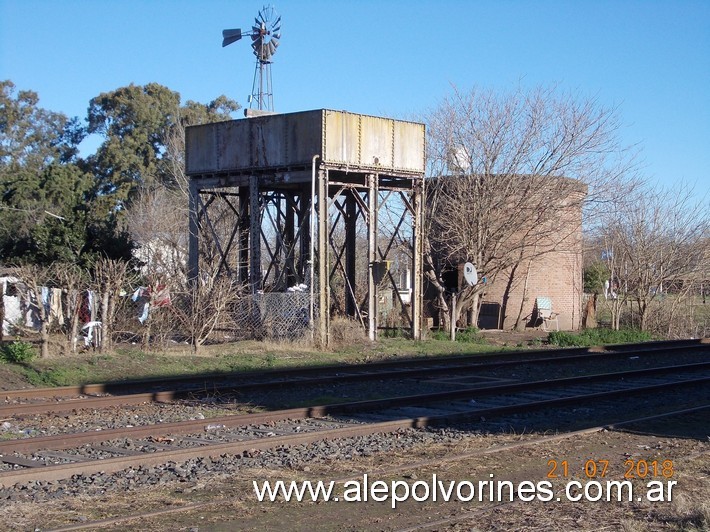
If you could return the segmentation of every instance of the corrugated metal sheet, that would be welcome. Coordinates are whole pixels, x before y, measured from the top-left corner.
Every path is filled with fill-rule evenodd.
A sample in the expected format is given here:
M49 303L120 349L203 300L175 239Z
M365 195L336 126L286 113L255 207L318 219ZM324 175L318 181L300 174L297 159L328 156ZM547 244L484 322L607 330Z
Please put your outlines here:
M425 161L425 130L422 124L331 110L314 110L304 112L263 116L191 127L186 130L186 158L188 175L213 174L255 170L264 171L310 165L313 155L320 155L322 165L336 167L344 167L353 171L361 170L410 174L423 174Z

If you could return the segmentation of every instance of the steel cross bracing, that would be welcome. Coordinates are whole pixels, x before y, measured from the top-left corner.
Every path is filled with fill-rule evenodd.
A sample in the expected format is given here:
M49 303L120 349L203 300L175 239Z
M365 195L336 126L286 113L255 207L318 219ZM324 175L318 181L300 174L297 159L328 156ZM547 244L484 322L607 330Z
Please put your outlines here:
M202 189L196 196L198 207L196 217L198 230L202 238L201 243L211 243L200 247L201 262L206 259L211 263L217 261L217 273L239 277L240 282L255 282L255 290L281 290L306 281L306 248L304 238L308 238L309 197L299 192L272 190L251 194L249 186L233 191ZM251 267L248 257L256 249L264 256L263 265L253 273L248 272Z
M194 210L191 219L191 270L204 267L215 268L218 274L232 276L251 295L281 293L292 290L312 290L311 315L319 322L308 324L315 340L326 345L329 341L331 316L344 315L364 326L372 340L383 326L408 329L416 339L421 333L421 250L421 212L423 183L416 179L324 169L318 169L316 182L284 185L267 181L263 175L240 179L241 187L193 186L191 200Z
M339 179L330 179L331 172L325 171L323 179L328 183L328 249L326 253L319 250L317 259L328 261L328 294L322 301L329 301L329 309L356 319L366 328L372 340L382 326L381 318L389 311L386 325L411 330L413 335L418 335L421 316L418 306L422 292L416 289L416 281L422 277L416 271L422 266L415 258L417 246L421 246L421 222L417 223L418 210L421 206L421 187L417 180L387 177L374 174L346 175L348 179L342 179L342 173L334 173ZM410 279L413 299L406 301L401 297L401 285L394 273L397 266L402 272L409 271L405 278ZM388 309L382 308L383 292L390 290L392 307ZM396 268L387 268L393 263Z
M377 216L372 216L369 207L369 191L359 191L357 185L350 183L332 183L340 186L336 191L332 192L329 240L333 261L329 276L330 287L343 285L341 291L333 293L334 306L344 310L344 314L357 318L364 327L368 315L366 311L369 299L369 292L362 293L357 297L355 286L363 284L356 281L355 261L364 257L356 257L352 250L352 244L356 242L359 235L355 229L358 220L362 220L366 226L376 219L381 219L381 212L395 200L399 202L397 209L393 209L395 218L390 218L391 225L378 228L378 242L376 246L376 261L383 262L393 255L393 251L400 252L393 262L401 263L403 258L411 263L412 253L411 240L412 228L411 219L415 213L411 200L408 194L401 190L380 190L375 204L377 208ZM401 317L407 322L400 325L404 328L412 328L412 315L400 293L400 284L395 278L391 269L386 269L383 280L376 284L375 290L389 286L401 310ZM408 231L407 235L403 234L405 225ZM344 231L340 230L344 224Z

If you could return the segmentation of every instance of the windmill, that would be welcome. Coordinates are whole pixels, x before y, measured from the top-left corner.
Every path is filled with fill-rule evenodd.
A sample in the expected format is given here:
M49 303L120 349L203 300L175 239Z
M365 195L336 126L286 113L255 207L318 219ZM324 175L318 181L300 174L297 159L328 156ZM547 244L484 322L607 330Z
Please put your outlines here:
M272 58L278 46L281 35L281 18L273 6L264 6L258 13L250 32L242 33L241 29L227 29L222 32L223 37L222 48L241 39L244 35L251 36L253 52L256 57L256 63L251 95L249 99L251 109L255 108L261 111L273 112L273 99L271 69Z

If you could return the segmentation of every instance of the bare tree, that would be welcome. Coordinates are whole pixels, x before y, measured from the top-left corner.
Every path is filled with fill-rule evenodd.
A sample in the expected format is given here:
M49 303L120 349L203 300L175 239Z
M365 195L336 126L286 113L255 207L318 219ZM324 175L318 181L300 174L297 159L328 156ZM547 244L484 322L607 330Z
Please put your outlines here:
M66 293L65 300L64 311L65 323L61 324L67 341L66 352L76 352L76 342L79 332L79 327L81 300L81 293L89 287L88 273L75 264L58 264L54 267L57 284Z
M26 264L15 268L15 275L26 285L26 291L22 296L26 298L28 305L32 310L39 328L40 342L40 355L43 359L49 356L50 324L51 317L50 312L49 291L54 279L53 270L52 266L45 266L33 264Z
M113 327L115 320L116 312L122 290L126 288L131 274L128 261L101 258L95 264L93 270L94 283L99 296L102 333L102 341L100 345L100 352L105 352L111 350Z
M186 197L181 193L163 187L157 190L143 190L131 205L127 219L127 226L132 239L137 247L134 253L141 265L141 273L148 278L162 277L166 279L175 279L178 283L186 274L186 266L188 239L188 206Z
M228 276L208 275L203 270L199 278L189 283L183 283L182 288L174 291L171 304L168 308L183 331L189 335L192 348L195 354L199 354L202 346L218 325L225 320L227 315L239 298L240 289Z
M640 330L649 330L648 313L651 302L665 297L669 290L675 294L676 303L684 293L699 285L707 273L706 261L710 253L708 248L710 223L707 206L701 202L693 201L693 191L684 185L671 189L649 189L630 196L609 217L601 230L607 247L606 256L612 279L612 288L618 301L627 298L635 304L635 312ZM617 310L615 328L619 327Z
M448 304L443 277L444 270L467 260L475 264L480 276L491 282L502 273L524 275L526 261L559 248L562 243L576 246L578 242L569 242L580 230L581 219L575 214L591 204L602 208L632 183L624 179L631 167L632 158L619 144L616 134L620 124L615 110L603 108L594 100L577 99L560 93L554 88L529 91L519 90L507 95L475 90L465 93L455 91L428 115L428 153L430 178L428 188L425 275L438 294L438 305L448 314ZM462 311L472 309L472 322L477 320L479 297L485 284L459 289L456 320Z

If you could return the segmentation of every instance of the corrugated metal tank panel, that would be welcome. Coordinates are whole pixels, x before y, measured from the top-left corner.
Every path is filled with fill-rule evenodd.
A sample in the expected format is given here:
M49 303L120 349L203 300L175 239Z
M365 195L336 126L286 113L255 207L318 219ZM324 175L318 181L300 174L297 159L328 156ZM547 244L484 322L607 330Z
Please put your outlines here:
M193 126L186 128L186 173L191 174L208 172L214 170L217 164L216 160L217 128L215 124L209 124L207 125Z
M270 169L310 165L313 155L320 155L322 164L347 167L354 171L360 169L389 170L408 173L424 173L424 125L332 110L315 110L296 113L270 115L190 127L186 131L186 151L187 171L188 175L258 169L262 171Z

